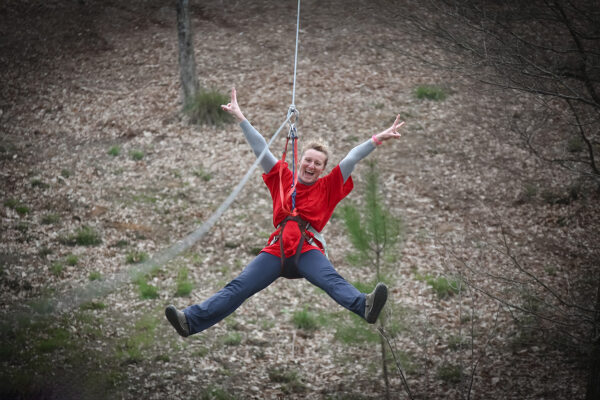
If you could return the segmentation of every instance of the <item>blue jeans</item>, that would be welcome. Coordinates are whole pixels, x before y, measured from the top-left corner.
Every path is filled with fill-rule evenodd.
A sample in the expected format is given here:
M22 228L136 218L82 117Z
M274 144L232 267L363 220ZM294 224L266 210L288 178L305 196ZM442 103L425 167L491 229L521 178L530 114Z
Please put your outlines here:
M191 334L200 332L219 322L237 309L245 300L268 286L281 276L281 261L279 257L263 252L247 265L240 275L211 297L202 303L187 307L183 311L187 319ZM300 255L297 266L291 266L290 259L286 260L285 276L289 278L303 278L322 289L340 305L364 318L366 296L340 276L326 257L317 250L312 250Z

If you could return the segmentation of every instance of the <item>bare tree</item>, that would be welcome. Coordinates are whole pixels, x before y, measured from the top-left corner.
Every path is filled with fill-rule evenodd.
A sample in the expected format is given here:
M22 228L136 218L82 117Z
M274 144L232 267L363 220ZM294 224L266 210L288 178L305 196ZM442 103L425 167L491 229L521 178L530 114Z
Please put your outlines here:
M577 180L600 187L600 165L598 159L600 151L600 2L593 0L531 0L526 2L479 0L433 0L416 3L387 0L377 0L377 7L384 7L389 11L383 14L406 35L413 35L434 50L425 54L408 54L428 64L450 70L478 81L535 100L526 114L517 112L510 116L512 129L523 139L523 145L534 155L547 162L548 168L558 165L574 173ZM494 293L476 281L469 282L476 288L515 311L515 316L524 315L537 321L535 327L558 332L574 340L588 357L589 374L586 399L600 399L600 279L597 269L589 266L597 264L598 250L585 238L573 238L569 235L569 246L576 248L582 261L576 272L581 286L566 292L564 287L557 287L547 283L538 272L528 269L514 253L514 247L506 241L501 249L510 268L486 277L508 289L506 293ZM508 291L515 289L512 293L529 293L516 304ZM586 231L593 235L598 229L588 226ZM476 269L481 271L498 270L496 265L493 269Z
M449 49L457 57L441 60L434 55L412 54L425 62L446 68L451 68L487 84L504 89L536 96L537 119L523 119L520 113L513 114L512 129L519 133L528 149L539 158L572 171L579 177L588 178L600 185L600 165L598 159L600 148L600 3L592 0L532 0L528 2L456 0L427 1L409 5L389 0L379 0L378 5L389 8L386 15L396 21L401 20L404 34L414 35L434 48L443 49L446 55Z
M460 272L461 279L473 290L481 293L496 301L511 313L517 326L516 342L526 346L536 340L543 340L545 344L558 348L567 353L578 354L586 358L588 366L588 381L586 391L586 399L599 399L600 381L600 324L598 318L598 274L593 272L600 248L589 248L589 258L584 261L580 271L575 271L563 280L543 274L533 266L529 265L521 259L522 255L517 254L514 242L508 233L504 232L500 244L481 243L480 253L481 257L474 255L469 259L464 259L456 254L453 255L454 263L447 268ZM499 255L493 266L487 265L489 253ZM495 285L481 284L487 280L495 283Z
M179 57L180 75L184 107L195 97L199 89L198 79L196 73L196 67L193 44L193 37L191 27L189 9L189 0L177 0L177 21L178 41Z

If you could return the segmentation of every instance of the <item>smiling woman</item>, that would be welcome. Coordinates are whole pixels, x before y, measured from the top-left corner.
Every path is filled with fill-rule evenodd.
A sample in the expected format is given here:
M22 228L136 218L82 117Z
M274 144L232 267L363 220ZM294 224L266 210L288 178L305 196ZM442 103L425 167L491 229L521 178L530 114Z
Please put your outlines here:
M263 179L271 194L273 207L273 224L276 229L271 235L267 245L254 260L247 265L240 275L203 303L190 306L181 311L171 305L165 311L166 317L180 335L185 337L202 331L219 322L233 312L247 299L279 278L304 278L322 289L340 305L362 317L369 323L375 323L387 299L387 287L380 282L371 294L362 293L341 276L326 257L324 241L320 233L330 219L337 204L354 189L351 174L356 164L386 140L400 138L399 128L403 125L398 116L392 126L353 148L344 159L325 176L321 176L326 167L329 155L325 146L317 143L308 145L298 164L298 177L296 185L294 175L284 160L279 160L268 150L266 141L244 116L238 104L236 90L232 89L230 103L220 107L237 119L245 137L257 157L266 150L266 154L259 162L264 171ZM294 186L294 192L291 197L282 194Z
M304 152L299 167L299 180L307 185L315 182L326 167L328 159L328 153L324 145L316 143L311 143Z

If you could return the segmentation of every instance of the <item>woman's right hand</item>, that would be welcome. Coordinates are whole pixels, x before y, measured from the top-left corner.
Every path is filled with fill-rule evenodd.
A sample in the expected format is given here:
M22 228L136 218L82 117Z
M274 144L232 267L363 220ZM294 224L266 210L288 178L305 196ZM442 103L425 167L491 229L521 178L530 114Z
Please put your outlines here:
M237 101L236 89L232 88L231 94L231 98L230 103L221 106L222 109L235 117L239 122L242 122L247 119L245 117L241 111Z

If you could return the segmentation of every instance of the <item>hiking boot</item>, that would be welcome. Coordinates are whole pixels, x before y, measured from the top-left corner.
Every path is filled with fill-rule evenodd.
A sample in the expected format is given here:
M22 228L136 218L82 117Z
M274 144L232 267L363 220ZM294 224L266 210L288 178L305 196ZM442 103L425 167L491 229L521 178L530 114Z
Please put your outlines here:
M171 324L182 337L187 337L190 335L189 328L185 314L181 311L176 308L172 305L169 305L165 310L166 317Z
M378 283L372 293L366 295L365 316L366 321L371 324L375 323L382 309L386 302L387 298L387 286L382 283Z

